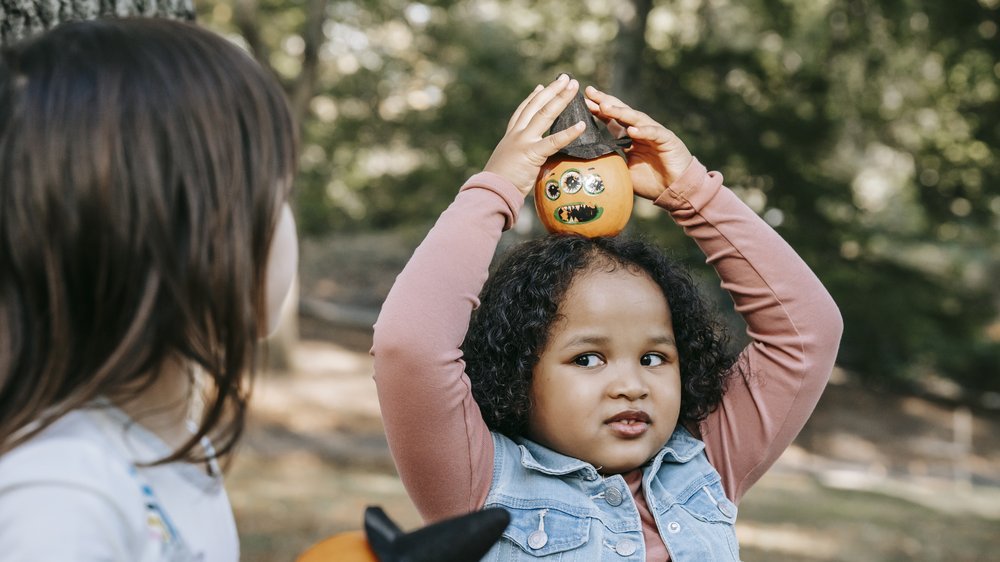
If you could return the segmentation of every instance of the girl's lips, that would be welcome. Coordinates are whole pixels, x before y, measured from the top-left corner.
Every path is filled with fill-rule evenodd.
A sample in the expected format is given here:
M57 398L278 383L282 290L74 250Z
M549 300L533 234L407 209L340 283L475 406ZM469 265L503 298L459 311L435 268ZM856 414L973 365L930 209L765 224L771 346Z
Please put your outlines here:
M649 428L651 421L650 416L643 411L639 410L628 410L619 413L609 418L604 422L616 436L627 439L631 439L639 437L645 433Z

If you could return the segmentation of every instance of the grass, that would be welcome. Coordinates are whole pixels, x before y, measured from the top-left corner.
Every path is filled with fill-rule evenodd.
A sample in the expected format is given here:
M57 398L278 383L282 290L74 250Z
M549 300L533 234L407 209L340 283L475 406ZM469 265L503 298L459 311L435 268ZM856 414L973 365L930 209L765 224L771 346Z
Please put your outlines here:
M1000 498L1000 493L995 489L951 491L945 486L940 491L941 508L937 509L888 494L865 490L834 489L821 485L812 475L771 472L743 499L737 529L742 547L741 555L745 562L793 560L858 561L980 561L997 560L997 552L1000 547L1000 514L990 517L961 509L962 498L977 493L990 493Z

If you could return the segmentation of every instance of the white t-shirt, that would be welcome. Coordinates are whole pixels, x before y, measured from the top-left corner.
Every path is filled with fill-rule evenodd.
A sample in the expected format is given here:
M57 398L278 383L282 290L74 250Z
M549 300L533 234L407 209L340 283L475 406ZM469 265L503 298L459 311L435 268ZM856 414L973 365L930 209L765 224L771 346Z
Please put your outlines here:
M178 462L152 467L135 468L135 464L165 457L171 452L163 441L114 407L71 411L34 438L0 457L0 562L120 561L125 562L181 561L232 562L239 560L239 545L233 513L220 476L208 474L204 466Z

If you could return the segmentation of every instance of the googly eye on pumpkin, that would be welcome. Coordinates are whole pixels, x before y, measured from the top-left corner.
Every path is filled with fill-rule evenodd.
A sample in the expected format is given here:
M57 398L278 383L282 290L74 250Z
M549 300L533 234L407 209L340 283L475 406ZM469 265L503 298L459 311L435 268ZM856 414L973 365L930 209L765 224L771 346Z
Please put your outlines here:
M560 195L559 185L556 181L552 180L545 183L545 194L548 199L554 201L558 199Z
M585 177L583 183L583 187L586 192L591 195L596 195L601 193L604 191L605 187L603 179L599 174L590 174Z
M563 173L561 180L562 190L568 194L575 194L580 190L583 184L581 175L579 171L574 169L570 169Z

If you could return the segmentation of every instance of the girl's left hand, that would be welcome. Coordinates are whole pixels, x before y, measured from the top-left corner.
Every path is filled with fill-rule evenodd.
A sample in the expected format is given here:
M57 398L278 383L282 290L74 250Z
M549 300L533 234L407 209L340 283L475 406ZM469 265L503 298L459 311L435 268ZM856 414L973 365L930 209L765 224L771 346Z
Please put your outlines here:
M611 134L618 138L626 134L632 138L633 144L626 154L635 194L654 201L670 185L680 177L694 158L682 141L671 131L644 113L633 109L615 97L589 86L585 89L586 103L593 114L606 123Z
M583 120L561 131L548 135L546 133L558 117L576 95L579 83L565 74L561 74L557 79L545 87L538 86L517 108L509 121L505 135L498 144L483 170L495 173L507 179L526 197L532 191L541 166L554 154L577 138L585 129Z

